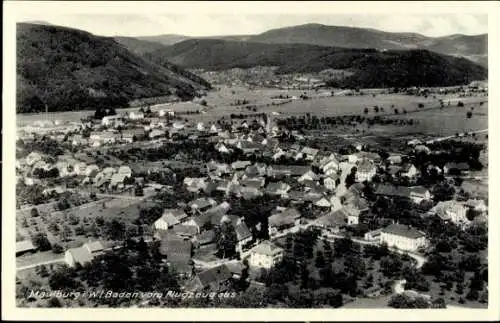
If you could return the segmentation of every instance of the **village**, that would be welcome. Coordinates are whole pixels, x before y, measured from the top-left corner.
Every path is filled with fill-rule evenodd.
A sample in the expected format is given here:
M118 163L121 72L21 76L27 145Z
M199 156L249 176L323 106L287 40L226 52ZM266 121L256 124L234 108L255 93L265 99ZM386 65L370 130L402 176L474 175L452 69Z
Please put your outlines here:
M297 255L297 240L304 239L316 252L316 269L305 269L298 258L297 276L306 275L302 283L308 286L309 273L318 269L320 282L327 271L318 257L326 257L324 247L338 251L336 245L360 246L366 254L370 248L402 257L416 270L433 275L435 258L445 233L435 228L455 227L458 241L463 241L462 235L482 234L479 228L487 223L488 209L487 196L467 182L471 179L481 179L486 147L462 138L413 139L381 149L357 139L348 144L318 144L306 131L287 129L287 124L274 113L257 113L237 118L221 118L214 122L192 121L186 116L200 111L178 113L168 109L154 110L141 108L137 111L84 119L80 122L40 121L19 129L17 145L18 154L16 167L18 204L16 253L18 264L18 285L24 285L21 273L34 271L46 280L60 267L79 269L91 266L104 255L116 253L133 245L158 246L158 264L175 272L181 291L227 291L233 281L244 281L256 289L274 286L271 278L279 267ZM426 300L432 307L437 297L426 288L402 287L407 279L390 277L378 284L366 282L368 288L346 292L350 302L363 298L395 293ZM485 246L466 246L471 253L485 250ZM467 300L476 302L484 295L477 292ZM485 237L473 236L468 243L473 244ZM460 264L471 259L459 258ZM475 264L474 272L483 266Z

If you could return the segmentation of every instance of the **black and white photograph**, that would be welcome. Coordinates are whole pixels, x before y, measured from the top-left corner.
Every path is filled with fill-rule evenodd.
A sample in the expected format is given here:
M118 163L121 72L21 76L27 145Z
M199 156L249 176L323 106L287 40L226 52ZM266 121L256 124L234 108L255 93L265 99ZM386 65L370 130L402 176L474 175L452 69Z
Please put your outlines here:
M5 149L12 147L8 166L4 155L3 174L12 180L3 186L4 203L12 196L12 208L1 218L10 217L8 245L13 257L2 263L11 267L11 301L17 309L52 308L91 309L242 309L269 310L286 309L355 311L428 309L423 312L465 310L481 313L498 307L498 280L498 265L491 267L492 234L499 236L490 216L489 181L489 65L488 36L493 22L488 10L480 9L439 11L436 3L423 3L427 9L414 12L400 4L394 13L389 3L314 3L318 10L309 12L307 2L261 2L253 12L250 2L211 3L217 10L205 10L210 2L127 2L119 6L110 2L76 3L50 2L24 2L13 19L11 77L13 105L4 106L3 132L9 123L12 136L3 135ZM362 11L364 5L387 10Z

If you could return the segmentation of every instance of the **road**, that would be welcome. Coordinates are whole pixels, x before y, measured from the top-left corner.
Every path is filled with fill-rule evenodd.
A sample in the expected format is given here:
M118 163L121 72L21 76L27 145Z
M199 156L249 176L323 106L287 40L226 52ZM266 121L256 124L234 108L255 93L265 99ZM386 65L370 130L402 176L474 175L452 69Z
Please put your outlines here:
M430 140L429 140L424 143L428 144L432 144L432 143L446 140L451 139L456 137L455 135L451 135L451 136L440 137ZM468 134L475 134L479 133L488 132L488 128L486 129L484 129L476 131L468 132Z
M36 268L36 267L44 265L48 265L56 263L64 263L64 257L60 257L62 258L54 259L49 261L45 261L36 263L33 264L20 267L17 267L16 265L16 271L20 271L28 269Z

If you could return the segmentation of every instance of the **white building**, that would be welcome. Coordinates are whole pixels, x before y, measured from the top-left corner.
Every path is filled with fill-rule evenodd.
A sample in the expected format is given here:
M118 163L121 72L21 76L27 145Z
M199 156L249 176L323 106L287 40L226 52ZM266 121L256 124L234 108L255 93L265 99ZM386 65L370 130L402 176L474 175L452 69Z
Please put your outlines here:
M273 267L283 259L284 250L271 242L266 240L261 243L250 250L248 262L250 267L259 268L264 268L268 269Z
M356 181L360 182L369 181L376 175L376 167L371 161L365 160L363 162L358 165L356 175Z
M428 212L429 214L436 215L445 221L449 221L456 224L461 225L467 224L469 221L466 216L467 212L467 208L462 204L454 200L448 201L441 201Z
M145 117L143 112L139 111L135 112L133 111L129 113L129 119L133 120L137 120L144 119L144 117Z
M427 243L424 233L410 226L398 224L392 224L385 228L381 232L380 239L381 243L386 243L390 247L394 247L400 250L415 252L421 247L424 247Z

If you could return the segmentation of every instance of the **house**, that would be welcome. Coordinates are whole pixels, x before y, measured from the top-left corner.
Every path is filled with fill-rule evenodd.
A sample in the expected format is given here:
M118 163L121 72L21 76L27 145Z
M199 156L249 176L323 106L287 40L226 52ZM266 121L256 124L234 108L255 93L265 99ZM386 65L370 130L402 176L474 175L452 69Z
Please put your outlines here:
M74 164L73 168L73 172L74 174L79 176L81 175L85 175L87 166L87 164L83 162L78 162Z
M267 240L266 240L251 249L249 254L248 263L250 267L257 268L263 268L270 269L282 260L284 254L284 250L273 243Z
M123 166L119 167L119 168L117 173L120 174L126 175L127 177L131 177L132 175L132 171L130 167L128 166Z
M365 233L364 235L364 239L367 240L372 241L376 241L380 240L382 229L377 229Z
M221 153L225 153L226 154L231 152L232 151L228 148L227 147L224 143L219 142L219 143L216 144L215 147L216 150Z
M192 281L187 284L185 289L190 292L199 291L224 292L230 287L230 281L233 275L229 269L226 265L223 264L218 266L205 270L197 274Z
M271 182L267 185L266 190L269 194L278 195L286 195L288 191L289 191L291 187L287 184L283 182Z
M183 183L185 185L187 190L191 192L199 192L199 191L204 189L207 185L206 178L202 177L195 178L189 177L185 177Z
M139 120L144 119L144 112L140 111L131 111L128 116L130 120Z
M204 246L210 244L214 242L216 237L215 232L214 230L207 230L202 232L196 237L196 241L198 245L199 246Z
M331 157L327 157L320 162L319 167L325 175L335 174L338 172L339 168L339 162L333 154L332 155Z
M163 109L158 112L160 117L170 116L174 116L175 114L175 112L171 110L165 109Z
M448 163L444 165L443 170L445 174L449 174L451 175L456 174L467 173L470 169L470 167L468 163L461 162L463 163Z
M231 168L234 170L243 170L248 167L247 166L251 165L251 162L249 161L236 161L231 164Z
M39 153L35 152L30 152L26 157L26 163L28 166L32 166L33 165L37 162L42 160L42 156Z
M104 116L101 120L101 124L105 126L115 126L115 127L124 125L124 119L122 116L114 115L112 116Z
M476 199L470 199L463 203L468 208L480 213L484 213L487 212L488 208L484 200Z
M254 177L263 176L267 174L267 167L265 164L261 163L257 163L253 165L247 167L245 171L245 176L248 177Z
M189 205L192 210L196 210L200 212L203 212L207 210L211 207L215 205L216 205L216 201L211 198L199 198L195 200L190 202Z
M346 211L347 217L347 224L350 225L358 225L361 212L357 209L349 206L345 206L344 209Z
M420 145L422 144L422 141L418 139L413 139L407 142L408 147L409 146L413 146Z
M285 176L297 177L301 176L311 170L312 169L308 166L292 165L270 165L267 169L267 175L272 177Z
M449 201L441 201L430 210L428 212L429 215L436 215L444 221L449 221L455 224L460 225L466 225L469 221L467 218L467 208L461 203L454 200Z
M400 174L401 176L410 178L411 179L415 177L419 172L416 167L412 164L405 164L401 167Z
M428 155L431 154L432 151L426 146L424 145L418 145L414 147L414 152L419 153L424 153Z
M153 129L149 134L149 138L152 139L165 137L165 131L163 130L157 129Z
M347 213L344 209L340 209L333 212L328 213L320 217L313 222L315 226L326 230L332 233L338 233L343 227L347 226Z
M122 188L124 185L125 178L126 179L131 177L127 174L116 173L111 176L111 177L109 185L112 188Z
M237 242L236 251L240 253L240 255L243 251L245 246L251 242L253 237L252 234L249 229L245 222L240 219L238 219L238 220L234 226L237 238Z
M340 178L336 175L330 175L332 176L328 176L323 179L323 183L326 189L330 190L331 191L335 190L335 189L337 185L337 180Z
M320 197L313 205L320 208L326 208L330 209L331 208L331 204L329 200L325 197Z
M66 264L70 267L75 267L76 265L80 265L82 266L87 263L90 263L93 259L94 257L91 251L87 248L83 246L81 247L68 249L65 253L65 257L64 257Z
M426 246L427 242L426 238L424 233L410 226L394 223L385 228L381 230L380 241L382 243L386 243L390 247L394 247L403 251L416 252L420 248Z
M307 160L314 160L319 151L319 149L315 149L310 147L305 147L296 155L295 159L299 159L304 158Z
M134 129L130 129L122 131L121 141L131 143L143 139L146 135L146 133L144 129L140 128L136 128Z
M330 197L329 201L330 205L330 209L332 212L337 211L337 210L342 208L343 206L340 199L336 196L334 195Z
M254 178L249 178L241 180L240 183L241 185L245 187L249 187L257 189L261 189L265 184L265 178L263 177L252 177Z
M97 165L93 164L92 165L88 165L85 171L85 176L92 178L96 176L97 175L99 171L99 167Z
M422 186L405 187L403 186L395 186L384 184L379 184L374 192L376 195L380 195L390 197L395 197L406 198L410 199L415 203L420 203L425 200L431 200L431 195L429 190Z
M319 175L318 175L311 170L310 170L298 178L298 182L301 183L306 180L315 181L319 180Z
M230 261L225 263L225 264L228 268L232 274L234 279L240 279L246 267L241 261L235 260L234 261Z
M72 146L83 146L88 144L88 140L81 135L77 135L79 134L75 135L71 138L71 142Z
M402 155L396 154L392 154L386 159L388 163L392 165L397 164L401 164L403 160Z
M357 166L356 177L356 181L360 182L369 181L376 175L377 168L376 167L372 162L366 159L365 159Z
M198 234L198 230L197 230L196 226L183 224L176 224L178 225L174 225L172 229L175 234L180 237L184 239L191 239Z
M81 247L87 249L94 257L103 253L105 248L104 248L103 244L99 241L90 241L86 243Z
M31 240L23 240L21 241L17 241L16 244L16 257L27 253L32 253L36 251L37 249L33 244Z
M157 230L167 230L175 225L179 224L181 222L180 218L184 218L188 216L187 215L183 210L177 209L165 209L162 215L159 219L154 222L154 228Z
M282 210L275 213L268 218L268 224L269 236L272 236L284 230L300 224L300 220L301 214L297 209L293 208L289 208Z
M206 226L210 223L213 216L214 215L210 214L203 213L198 215L190 217L187 221L183 223L183 224L187 226L191 226L197 233L198 234L202 232L205 226Z

